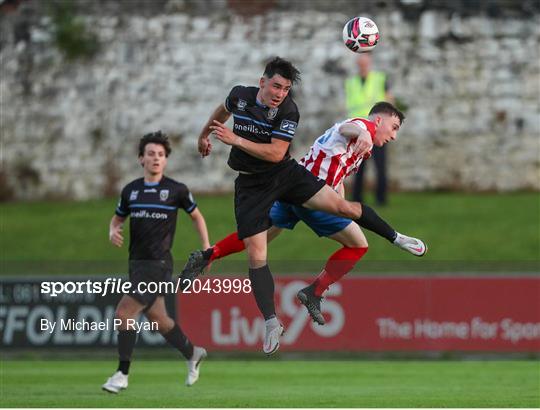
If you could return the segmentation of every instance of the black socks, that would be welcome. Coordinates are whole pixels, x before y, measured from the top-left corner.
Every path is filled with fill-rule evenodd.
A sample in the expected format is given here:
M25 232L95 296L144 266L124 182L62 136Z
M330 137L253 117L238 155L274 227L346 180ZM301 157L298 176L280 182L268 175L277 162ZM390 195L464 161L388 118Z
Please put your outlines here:
M249 278L250 278L254 296L258 307L263 316L267 320L275 316L274 291L274 281L268 265L262 267L253 269L249 268Z
M130 361L124 361L120 360L119 363L119 365L117 371L121 371L124 375L128 375L129 371L130 363Z
M129 369L132 353L137 339L137 334L135 330L120 330L117 337L118 339L119 366L117 370L121 371L123 374L128 375Z
M173 328L167 333L163 335L167 342L174 347L180 351L184 357L188 360L193 356L193 345L177 324L175 324Z
M121 371L124 375L128 376L132 353L137 339L137 334L135 330L120 330L118 333L118 342L119 364L117 371ZM188 360L193 356L193 345L179 327L176 323L173 328L167 333L163 335L167 342L181 352L184 357Z
M360 218L355 221L357 223L363 228L367 229L385 238L392 243L393 243L397 236L397 232L389 225L370 207L366 205L362 204L362 214Z

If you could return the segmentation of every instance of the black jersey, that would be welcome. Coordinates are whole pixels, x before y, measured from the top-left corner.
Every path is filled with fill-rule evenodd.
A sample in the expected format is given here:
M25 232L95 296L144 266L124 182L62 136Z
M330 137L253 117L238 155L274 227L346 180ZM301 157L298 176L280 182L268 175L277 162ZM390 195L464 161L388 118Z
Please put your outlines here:
M277 108L270 108L260 103L256 98L259 88L255 87L235 86L229 94L225 102L226 109L233 115L234 120L233 133L256 143L269 144L274 137L291 143L295 133L299 119L299 113L296 105L291 97L287 96ZM232 147L228 161L228 165L234 170L251 173L257 173L269 170L277 164L265 161L250 155L238 148ZM282 160L284 161L290 158L289 149Z
M130 237L129 260L167 260L172 261L170 250L172 246L176 227L177 215L177 209L181 208L188 213L193 212L197 206L188 188L183 184L164 176L158 183L146 183L143 178L136 179L123 188L119 202L115 212L120 217L130 217Z

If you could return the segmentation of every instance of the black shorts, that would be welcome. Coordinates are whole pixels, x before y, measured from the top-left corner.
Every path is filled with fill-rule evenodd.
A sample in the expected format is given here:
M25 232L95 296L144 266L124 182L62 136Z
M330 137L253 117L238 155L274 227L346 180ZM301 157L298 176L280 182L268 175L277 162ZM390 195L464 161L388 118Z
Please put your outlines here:
M172 282L172 275L173 269L172 262L165 260L129 260L129 277L131 284L131 290L129 295L148 308L150 308L156 300L158 296L162 296L164 294L151 292L146 291L148 283L153 282L157 283L162 282ZM140 283L146 284L140 293L138 289Z
M309 199L325 186L325 182L316 177L293 159L280 164L271 170L266 172L253 174L239 174L235 181L235 215L237 224L238 238L243 239L264 231L270 228L272 224L269 214L270 209L275 201L280 200L295 205L301 205Z

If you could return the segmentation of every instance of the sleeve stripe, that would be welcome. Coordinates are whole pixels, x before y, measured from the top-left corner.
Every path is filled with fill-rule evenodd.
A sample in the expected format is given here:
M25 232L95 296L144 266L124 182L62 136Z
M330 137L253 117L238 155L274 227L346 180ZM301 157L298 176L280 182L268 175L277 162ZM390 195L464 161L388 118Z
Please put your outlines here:
M115 211L119 216L125 216L129 214L129 212L125 212L121 210L117 207Z
M152 204L145 203L141 204L130 204L129 207L132 208L151 208L160 209L171 210L175 210L178 208L175 206L171 206Z
M276 131L272 131L272 134L277 134L281 136L287 137L287 138L291 139L295 136L289 134Z
M197 206L197 204L195 203L187 209L186 210L187 213L190 213L194 211Z

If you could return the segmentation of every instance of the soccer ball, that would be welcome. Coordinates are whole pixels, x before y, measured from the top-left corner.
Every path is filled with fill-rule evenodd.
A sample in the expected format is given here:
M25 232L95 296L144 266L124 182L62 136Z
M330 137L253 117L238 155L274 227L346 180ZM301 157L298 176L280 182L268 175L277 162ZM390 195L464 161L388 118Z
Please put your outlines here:
M346 23L343 29L343 41L347 48L354 52L361 53L371 51L377 44L380 37L378 27L371 19L364 17L355 17Z

